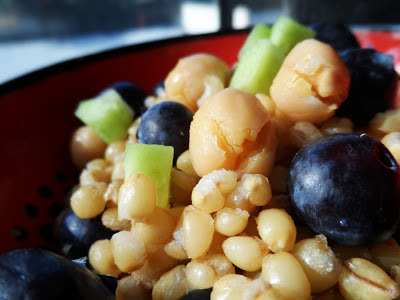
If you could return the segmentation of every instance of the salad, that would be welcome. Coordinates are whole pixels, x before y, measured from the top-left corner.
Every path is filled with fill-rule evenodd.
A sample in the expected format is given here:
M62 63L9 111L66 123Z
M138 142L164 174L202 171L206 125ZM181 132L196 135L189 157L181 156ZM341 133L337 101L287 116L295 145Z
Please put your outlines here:
M18 284L20 296L34 299L46 297L121 299L396 299L400 294L400 247L397 242L400 219L400 113L397 102L398 75L391 56L369 48L362 48L347 26L322 22L306 26L282 16L272 27L260 23L253 28L238 55L238 62L232 67L217 57L206 53L196 53L180 59L150 97L132 82L118 82L79 104L74 114L85 124L76 130L71 140L71 153L74 163L83 170L70 199L70 206L59 216L58 231L61 255L38 249L17 250L0 256L0 298L10 299ZM52 266L42 271L42 265Z

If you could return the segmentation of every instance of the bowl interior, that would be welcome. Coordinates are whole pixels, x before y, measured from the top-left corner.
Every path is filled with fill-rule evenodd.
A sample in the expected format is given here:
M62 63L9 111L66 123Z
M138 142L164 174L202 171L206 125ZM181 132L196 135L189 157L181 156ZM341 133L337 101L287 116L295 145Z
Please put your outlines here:
M0 150L1 169L0 176L0 253L15 249L40 246L50 249L54 248L53 225L56 215L65 206L67 198L79 175L79 171L72 164L69 154L69 141L74 129L81 125L73 113L79 101L93 96L116 81L125 80L139 84L149 95L154 86L165 77L181 57L200 52L214 54L231 66L236 62L238 52L246 37L247 32L224 33L181 38L120 48L65 62L27 75L0 86L0 133L2 146ZM392 32L356 32L362 46L371 46L381 51L386 51L392 47L400 47L400 40Z

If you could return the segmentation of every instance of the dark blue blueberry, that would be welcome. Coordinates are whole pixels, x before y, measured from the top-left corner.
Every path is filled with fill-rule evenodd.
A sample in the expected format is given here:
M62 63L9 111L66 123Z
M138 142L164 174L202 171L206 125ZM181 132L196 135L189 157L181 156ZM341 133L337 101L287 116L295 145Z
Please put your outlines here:
M188 149L189 143L189 134L190 124L193 118L193 113L182 104L175 102L165 101L152 106L143 113L138 129L137 134L138 142L145 144L155 144L173 146L174 148L174 161L186 150Z
M92 219L82 219L76 216L71 208L67 208L56 220L55 229L55 236L60 245L60 253L70 259L74 259L83 257L87 255L90 247L95 241L102 239L110 239L114 232L103 225L100 217Z
M329 239L346 246L357 246L375 244L383 241L390 237L396 230L400 221L399 167L388 149L381 143L367 136L354 133L341 133L323 137L310 143L298 151L290 165L287 180L287 191L296 213L315 232L323 234Z
M59 255L45 250L37 249L25 249L13 251L0 255L0 298L5 300L14 299L40 300L45 299L79 299L88 300L95 299L100 300L107 299L114 299L114 295L97 275L88 269L77 264Z
M318 21L310 24L310 28L316 32L315 39L316 39L330 45L337 51L353 48L360 48L359 43L354 35L348 26L342 23L338 23L322 21Z
M338 116L350 118L356 125L362 126L367 125L370 120L374 117L376 113L385 111L389 108L395 93L397 80L397 76L394 69L392 56L386 55L373 49L350 49L339 52L340 56L350 71L351 81L348 97L340 106L336 113Z
M184 296L179 299L181 300L208 300L210 299L210 295L212 291L212 288L208 288L210 289L196 289L192 290L189 292Z
M133 109L135 113L134 118L136 118L140 116L144 107L145 107L144 102L147 96L145 92L137 85L127 81L121 81L115 83L109 87L105 90L112 89L116 90L123 100Z

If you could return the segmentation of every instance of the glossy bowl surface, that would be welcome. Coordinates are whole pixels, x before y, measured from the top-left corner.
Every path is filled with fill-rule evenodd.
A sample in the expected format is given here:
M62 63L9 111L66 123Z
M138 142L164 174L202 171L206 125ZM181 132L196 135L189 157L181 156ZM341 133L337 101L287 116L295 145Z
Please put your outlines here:
M15 249L39 246L51 249L54 245L53 226L55 217L64 205L72 187L76 182L79 171L72 165L69 153L69 141L73 131L82 124L75 118L73 113L79 101L95 96L98 92L116 81L126 80L139 84L149 95L154 86L165 77L181 57L200 52L213 54L221 58L231 67L236 61L237 54L247 35L246 31L233 32L184 37L119 48L61 63L26 75L6 83L0 86L0 135L1 139L0 158L0 253ZM400 54L400 34L380 31L360 31L356 33L363 47L371 46L382 52L391 52L399 63Z

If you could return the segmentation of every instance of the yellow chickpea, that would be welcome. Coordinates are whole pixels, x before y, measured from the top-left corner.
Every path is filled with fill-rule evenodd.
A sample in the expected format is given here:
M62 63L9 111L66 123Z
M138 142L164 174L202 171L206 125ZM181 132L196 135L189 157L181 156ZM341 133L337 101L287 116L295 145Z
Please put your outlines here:
M165 81L165 89L169 100L178 102L186 106L194 113L198 110L198 101L205 92L207 83L212 78L220 81L220 85L224 87L227 80L229 69L227 65L223 61L216 57L208 54L196 54L180 59L174 68L168 75Z
M207 98L194 116L190 129L190 138L189 149L194 169L199 176L203 176L215 170L224 169L238 172L239 177L247 173L269 175L274 162L276 146L276 139L275 130L271 122L267 111L258 99L253 95L230 88L226 89Z
M275 102L279 110L286 114L292 121L307 121L316 124L320 123L331 117L342 102L347 98L350 82L350 74L347 68L334 49L328 45L319 41L313 39L309 39L297 44L287 56L274 80L270 90L271 97Z

